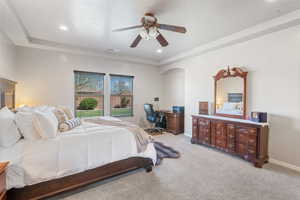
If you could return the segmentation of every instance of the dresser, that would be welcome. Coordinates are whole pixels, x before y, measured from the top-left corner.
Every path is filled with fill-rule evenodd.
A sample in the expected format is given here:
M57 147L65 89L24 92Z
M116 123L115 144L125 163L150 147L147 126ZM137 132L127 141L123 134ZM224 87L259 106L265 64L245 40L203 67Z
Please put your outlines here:
M0 200L7 200L6 191L6 168L8 164L8 162L4 162L6 163L0 163Z
M239 157L252 163L257 167L261 168L264 164L268 162L268 147L269 127L267 123L258 123L247 120L229 118L216 116L198 115L192 115L192 135L191 144L197 144L204 145L210 147L215 148L233 155L239 156Z
M167 128L166 126L167 133L168 132L175 134L175 135L180 134L184 132L184 115L183 113L165 112Z

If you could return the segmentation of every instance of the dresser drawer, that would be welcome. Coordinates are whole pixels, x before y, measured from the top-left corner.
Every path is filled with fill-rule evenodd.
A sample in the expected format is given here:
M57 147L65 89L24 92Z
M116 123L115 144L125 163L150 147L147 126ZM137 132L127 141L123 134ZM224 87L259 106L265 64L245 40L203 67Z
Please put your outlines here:
M196 125L197 127L198 119L194 118L193 118L192 122L193 126Z
M251 154L256 155L257 149L256 151L256 146L249 145L248 144L247 149L248 154Z
M256 146L257 142L257 134L255 133L250 133L248 136L248 144L254 146Z
M216 147L218 147L222 149L225 149L226 147L226 141L224 140L216 139Z
M210 121L206 120L198 120L198 125L201 126L205 127L209 127Z
M210 137L209 136L205 136L204 138L204 142L208 144L210 144Z
M251 143L249 144L253 145L257 143L257 130L254 128L237 128L236 130L236 134L238 142L246 144Z
M247 134L253 134L253 135L257 133L257 129L255 128L241 127L237 127L236 129L237 133L241 133L249 135Z
M193 138L196 138L198 134L197 135L198 131L197 125L193 125L193 129L192 132Z

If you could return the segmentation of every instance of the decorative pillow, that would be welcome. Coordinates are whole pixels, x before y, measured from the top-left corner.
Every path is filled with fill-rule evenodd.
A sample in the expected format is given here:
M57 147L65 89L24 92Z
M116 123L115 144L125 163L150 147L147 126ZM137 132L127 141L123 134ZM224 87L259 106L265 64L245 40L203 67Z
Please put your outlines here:
M74 117L72 111L70 110L71 109L65 106L58 106L59 109L63 110L66 115L68 119L69 120L74 119Z
M76 127L80 126L82 123L80 119L78 118L73 118L75 119L68 120L63 123L62 122L59 126L59 131L61 132L65 132L71 130Z
M62 109L58 108L57 108L53 110L53 112L57 119L59 124L63 123L68 120L68 118L64 111Z
M16 117L16 123L20 131L24 138L25 139L32 140L36 140L41 139L41 137L36 129L35 125L37 122L37 120L35 116L32 112L17 112Z
M35 115L37 120L35 121L38 122L34 124L38 132L42 138L46 139L50 138L54 138L57 136L58 128L58 121L56 117L53 112L49 110L45 112L35 111L34 114Z
M12 112L6 107L5 107L0 110L0 146L7 147L8 147L18 142L18 141L21 137L21 136L15 123L15 114Z

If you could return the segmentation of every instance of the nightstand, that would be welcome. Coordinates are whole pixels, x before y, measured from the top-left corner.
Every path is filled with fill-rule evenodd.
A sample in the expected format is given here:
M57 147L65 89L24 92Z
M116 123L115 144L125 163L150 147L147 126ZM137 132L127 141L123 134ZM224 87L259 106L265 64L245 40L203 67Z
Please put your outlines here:
M6 168L9 163L7 162L2 162L4 163L0 163L0 200L7 200L6 191Z

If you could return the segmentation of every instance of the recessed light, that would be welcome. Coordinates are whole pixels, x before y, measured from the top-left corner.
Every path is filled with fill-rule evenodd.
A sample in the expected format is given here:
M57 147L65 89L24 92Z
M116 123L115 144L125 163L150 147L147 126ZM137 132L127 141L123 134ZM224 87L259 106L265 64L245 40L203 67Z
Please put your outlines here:
M162 49L157 49L156 53L157 52L158 53L162 53L163 52Z
M60 25L59 28L60 30L64 31L68 31L70 29L68 27L64 25Z
M271 3L278 1L276 0L265 0L266 2Z

